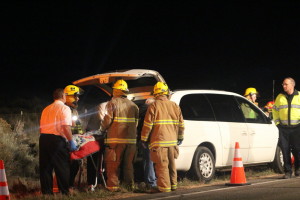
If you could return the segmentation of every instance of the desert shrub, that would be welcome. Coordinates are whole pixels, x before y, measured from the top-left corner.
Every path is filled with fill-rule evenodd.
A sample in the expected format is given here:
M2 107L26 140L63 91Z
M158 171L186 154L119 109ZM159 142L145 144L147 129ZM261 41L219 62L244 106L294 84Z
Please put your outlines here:
M4 162L7 179L9 177L25 177L38 178L38 143L32 139L35 137L28 137L27 134L20 134L20 130L19 128L18 133L12 130L11 125L7 123L4 119L0 118L0 159L5 161Z

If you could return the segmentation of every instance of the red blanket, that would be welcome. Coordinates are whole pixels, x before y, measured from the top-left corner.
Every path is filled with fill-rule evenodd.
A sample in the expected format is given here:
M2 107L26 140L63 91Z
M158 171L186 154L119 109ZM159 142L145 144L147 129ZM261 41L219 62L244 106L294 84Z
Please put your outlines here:
M79 148L75 151L71 152L70 156L71 160L78 160L88 156L100 150L100 146L99 144L92 135L73 135L73 140L75 140L77 144L77 148Z

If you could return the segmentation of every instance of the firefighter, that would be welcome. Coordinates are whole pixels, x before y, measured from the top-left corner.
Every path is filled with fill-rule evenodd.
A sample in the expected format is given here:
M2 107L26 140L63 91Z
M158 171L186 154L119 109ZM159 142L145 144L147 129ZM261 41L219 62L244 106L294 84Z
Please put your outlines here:
M81 95L83 94L83 90L80 88L74 85L67 85L64 90L67 96L66 97L66 105L69 106L72 112L72 126L71 128L73 136L75 134L83 134L82 126L77 109L78 107L79 95Z
M253 109L249 106L249 104L242 103L241 105L241 109L246 119L254 119L256 118L256 114ZM258 103L256 101L258 93L256 89L254 88L247 88L245 91L244 97L245 97L250 101L257 106L258 106Z
M150 157L155 164L155 170L157 178L157 189L153 188L151 192L169 192L177 189L177 173L175 164L175 160L179 154L179 150L178 145L182 144L184 132L184 122L180 107L175 103L169 100L169 90L167 84L162 82L158 82L154 87L153 95L154 95L156 101L149 105L145 116L141 136L141 140L145 146L149 143Z
M70 107L72 114L72 125L71 127L72 135L77 134L83 134L82 124L81 123L77 109L78 107L79 95L83 94L83 90L80 88L74 85L69 85L65 87L64 91L66 95L66 100L65 104ZM75 178L78 172L81 165L82 165L82 161L80 160L73 160L71 161L70 174L70 188L74 188L74 184Z
M130 190L134 189L134 173L133 164L136 151L137 130L139 110L136 104L126 98L129 91L127 83L121 79L115 82L113 86L113 96L111 100L107 103L106 108L106 114L103 121L101 122L101 126L100 131L107 131L107 136L105 140L105 144L106 144L104 160L105 161L107 177L107 189L110 191L119 191L119 178L120 170L122 167L123 180Z
M271 101L267 102L268 103L264 106L263 110L269 118L273 119L272 113L272 109L274 105L274 101Z
M259 95L256 89L257 88L249 87L251 88L247 88L245 91L245 92L244 96L253 103L257 106L258 106L258 102L256 102L258 95Z

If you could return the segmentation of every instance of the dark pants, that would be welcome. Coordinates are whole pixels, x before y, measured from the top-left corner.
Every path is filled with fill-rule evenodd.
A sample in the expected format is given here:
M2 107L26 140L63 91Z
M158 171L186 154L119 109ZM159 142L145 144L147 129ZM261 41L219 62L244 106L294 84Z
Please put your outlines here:
M75 179L81 165L82 161L83 160L73 160L71 161L70 172L70 181L69 183L70 187L74 187L74 185Z
M300 126L291 128L283 127L279 126L279 141L282 151L283 154L284 168L285 173L292 173L291 154L292 150L295 160L295 169L297 170L299 167L298 163L300 163Z
M100 180L98 174L99 176L99 152L97 152L87 157L87 179L88 185L95 185L97 176L98 176L98 180Z
M57 179L57 181L60 192L64 194L68 194L69 190L70 161L69 150L68 145L66 141L63 137L50 134L41 134L39 140L39 157L40 173L40 177L41 189L43 194L53 194L53 178L52 174L54 169Z

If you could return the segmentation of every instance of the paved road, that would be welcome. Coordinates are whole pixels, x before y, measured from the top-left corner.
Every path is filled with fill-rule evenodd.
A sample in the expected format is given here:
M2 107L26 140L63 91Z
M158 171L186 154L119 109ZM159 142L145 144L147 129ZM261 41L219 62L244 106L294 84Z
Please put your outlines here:
M178 190L174 192L169 193L147 194L141 196L128 198L128 199L133 200L138 200L148 199L157 200L155 199L172 200L182 199L191 200L195 199L206 200L241 200L239 199L248 200L289 200L289 199L293 200L300 199L300 178L284 179L279 178L283 175L269 178L259 179L248 181L251 185L241 186L226 186L223 184L213 186L209 186L201 187L196 189L182 190Z

